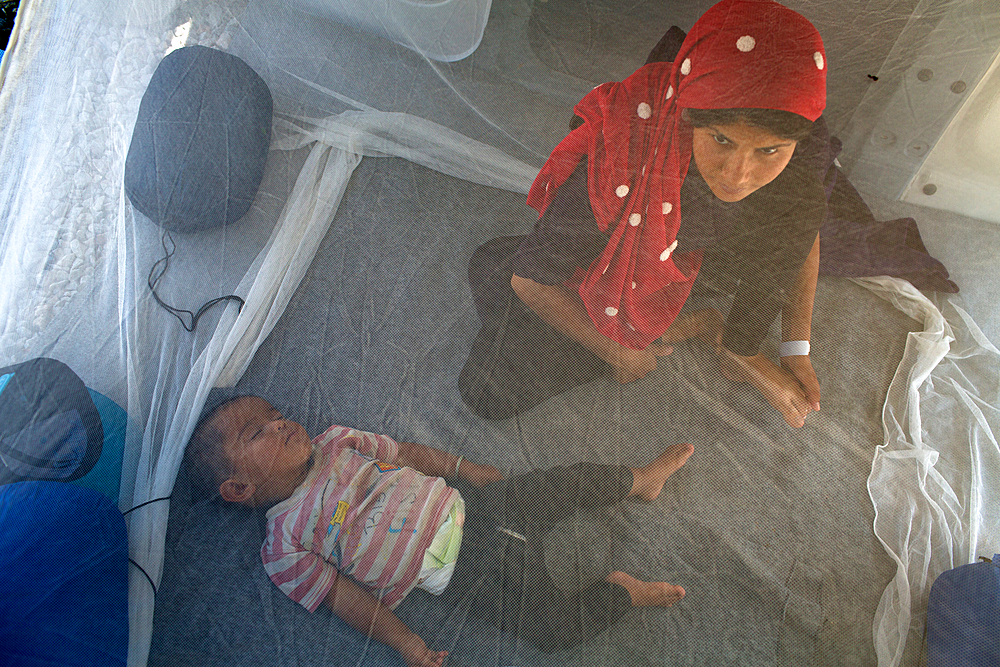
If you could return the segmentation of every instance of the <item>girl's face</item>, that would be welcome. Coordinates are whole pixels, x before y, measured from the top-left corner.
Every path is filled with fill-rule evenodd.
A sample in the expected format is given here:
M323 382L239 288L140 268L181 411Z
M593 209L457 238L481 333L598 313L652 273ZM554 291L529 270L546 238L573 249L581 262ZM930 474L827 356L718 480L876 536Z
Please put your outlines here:
M714 194L724 202L739 201L774 180L783 170L793 155L797 142L779 137L761 128L740 122L732 124L693 128L693 156L696 167Z

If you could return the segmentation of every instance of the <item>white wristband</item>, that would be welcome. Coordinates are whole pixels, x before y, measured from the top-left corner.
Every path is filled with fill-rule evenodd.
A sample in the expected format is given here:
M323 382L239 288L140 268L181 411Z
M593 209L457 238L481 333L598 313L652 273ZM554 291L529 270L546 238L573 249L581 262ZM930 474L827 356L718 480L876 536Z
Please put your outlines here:
M778 348L779 357L794 356L805 356L809 354L810 348L810 342L802 339L797 341L785 341L780 344Z

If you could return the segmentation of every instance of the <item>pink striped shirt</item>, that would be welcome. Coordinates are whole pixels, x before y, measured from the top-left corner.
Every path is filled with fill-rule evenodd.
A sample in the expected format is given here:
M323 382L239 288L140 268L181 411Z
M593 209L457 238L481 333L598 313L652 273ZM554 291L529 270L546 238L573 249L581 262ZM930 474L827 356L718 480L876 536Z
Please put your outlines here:
M415 587L426 550L459 495L440 478L426 476L412 469L392 465L398 454L398 445L390 437L334 426L312 441L317 457L305 481L284 501L269 509L266 539L261 550L264 566L272 581L291 598L313 612L320 605L341 572L380 595L385 606L392 609Z

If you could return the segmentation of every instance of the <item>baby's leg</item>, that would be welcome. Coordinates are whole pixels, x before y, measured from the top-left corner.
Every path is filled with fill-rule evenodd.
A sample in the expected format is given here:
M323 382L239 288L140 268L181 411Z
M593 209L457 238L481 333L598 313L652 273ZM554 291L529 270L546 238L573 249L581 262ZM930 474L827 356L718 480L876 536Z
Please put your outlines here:
M684 443L671 446L656 459L648 465L641 468L632 468L633 478L633 486L628 496L635 496L651 501L658 497L667 478L680 468L693 453L693 445Z
M615 582L597 581L590 586L576 593L568 593L555 586L546 570L541 549L536 549L536 559L526 564L523 587L524 597L521 605L508 603L504 605L517 613L516 634L532 643L544 652L563 650L587 641L603 631L630 611L634 604L632 597L627 588ZM516 586L506 590L517 590Z
M654 606L669 607L685 596L685 590L680 586L670 584L666 582L647 582L639 580L621 571L614 571L605 580L610 583L620 585L628 591L632 601L632 605L637 607Z
M634 468L586 463L565 467L533 471L496 482L470 492L467 502L476 507L476 513L484 517L489 516L488 521L522 532L519 526L535 531L545 532L555 523L565 518L578 509L589 509L612 505L631 495L651 501L658 496L667 478L683 465L694 449L690 444L678 444L670 447L656 459L644 467Z
M553 524L566 518L578 509L587 509L615 504L626 498L634 484L634 473L626 466L612 466L589 463L582 463L571 466L532 471L502 480L471 491L467 499L468 515L476 514L489 518L483 520L520 532L546 532Z

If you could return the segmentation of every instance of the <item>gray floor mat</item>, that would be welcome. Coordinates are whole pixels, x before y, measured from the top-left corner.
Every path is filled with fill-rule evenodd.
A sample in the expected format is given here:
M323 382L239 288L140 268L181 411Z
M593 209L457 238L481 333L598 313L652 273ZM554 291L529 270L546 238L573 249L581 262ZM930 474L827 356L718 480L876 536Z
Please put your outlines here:
M460 401L455 382L478 325L464 271L475 246L496 235L527 232L534 218L520 196L471 185L399 160L365 159L356 172L335 221L298 292L237 389L262 395L314 434L334 422L454 451L512 472L581 460L643 464L675 441L693 442L696 452L654 503L627 503L567 522L548 537L547 560L557 582L569 589L602 577L612 568L684 585L689 595L672 609L640 609L582 647L552 655L540 654L417 591L398 608L399 615L433 647L450 651L449 665L515 665L702 664L875 664L870 619L894 568L870 530L874 514L864 485L875 447L881 443L880 406L913 322L849 280L820 279L814 322L814 362L823 385L823 410L794 431L749 387L732 384L720 374L711 352L694 342L681 344L647 378L623 387L609 378L582 386L507 422L490 423L473 416ZM151 665L251 663L265 660L278 665L396 664L397 654L351 630L323 608L312 615L283 596L268 580L259 559L263 515L210 503L185 502L183 473L173 503L165 573L157 601Z

